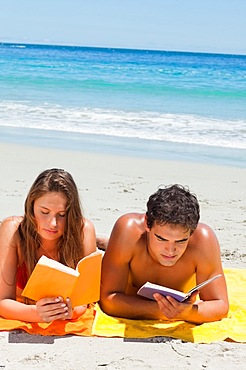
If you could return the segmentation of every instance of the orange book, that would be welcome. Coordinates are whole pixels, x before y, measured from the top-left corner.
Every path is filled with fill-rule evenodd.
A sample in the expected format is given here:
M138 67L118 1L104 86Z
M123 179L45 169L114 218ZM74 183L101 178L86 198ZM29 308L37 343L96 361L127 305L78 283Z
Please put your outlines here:
M72 302L73 307L98 301L100 297L101 264L102 260L102 252L97 251L81 259L78 263L76 269L71 268L60 263L45 256L41 257L35 267L22 293L22 295L37 302L40 298L56 297L61 296L63 299L70 298Z

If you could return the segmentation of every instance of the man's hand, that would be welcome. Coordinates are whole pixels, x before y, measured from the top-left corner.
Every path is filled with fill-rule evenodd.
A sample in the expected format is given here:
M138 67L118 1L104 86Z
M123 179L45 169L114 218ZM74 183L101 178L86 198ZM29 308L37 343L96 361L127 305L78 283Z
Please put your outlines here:
M188 322L189 316L194 308L194 302L195 302L198 291L196 291L192 293L192 294L188 299L182 302L177 301L177 300L172 297L168 296L164 297L164 296L158 293L156 293L153 295L158 304L160 310L167 319L172 320L187 320Z
M36 303L37 310L40 317L40 322L52 322L52 321L60 319L60 320L64 320L72 318L72 313L73 315L71 304L69 299L69 302L64 302L62 297L55 297L53 298L45 298L41 299L38 301Z

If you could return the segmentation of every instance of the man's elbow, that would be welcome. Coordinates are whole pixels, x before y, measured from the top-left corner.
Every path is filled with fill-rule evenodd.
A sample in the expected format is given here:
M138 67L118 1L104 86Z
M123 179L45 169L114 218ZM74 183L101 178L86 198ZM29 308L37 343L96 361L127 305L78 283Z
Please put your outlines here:
M229 306L229 302L225 303L227 302L224 302L221 314L221 319L226 318L228 316L229 308L230 308Z
M229 308L229 303L223 302L222 300L221 305L221 307L217 313L217 314L212 321L219 321L227 317L228 316Z
M113 313L113 306L109 295L105 294L101 294L99 302L100 307L104 313L109 314L107 315L112 315Z

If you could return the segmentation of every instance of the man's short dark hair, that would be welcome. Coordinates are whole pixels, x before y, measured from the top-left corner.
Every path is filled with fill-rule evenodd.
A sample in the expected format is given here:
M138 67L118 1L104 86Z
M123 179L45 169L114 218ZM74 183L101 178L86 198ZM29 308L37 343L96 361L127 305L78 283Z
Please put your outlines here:
M158 189L155 193L150 196L147 205L147 210L146 214L147 218L147 225L150 229L155 222L160 225L170 224L183 226L185 228L190 229L192 233L197 226L200 216L199 206L198 201L195 195L190 193L188 187L177 184L166 187Z

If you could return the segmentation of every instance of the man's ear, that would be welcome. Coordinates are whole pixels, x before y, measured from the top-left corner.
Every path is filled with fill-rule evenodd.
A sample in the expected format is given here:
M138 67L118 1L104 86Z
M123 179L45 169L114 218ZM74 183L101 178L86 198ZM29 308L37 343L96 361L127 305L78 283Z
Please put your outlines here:
M144 220L144 222L145 229L148 233L150 230L150 228L149 228L147 223L147 219L148 217L146 212Z

